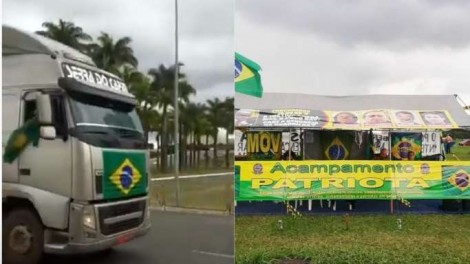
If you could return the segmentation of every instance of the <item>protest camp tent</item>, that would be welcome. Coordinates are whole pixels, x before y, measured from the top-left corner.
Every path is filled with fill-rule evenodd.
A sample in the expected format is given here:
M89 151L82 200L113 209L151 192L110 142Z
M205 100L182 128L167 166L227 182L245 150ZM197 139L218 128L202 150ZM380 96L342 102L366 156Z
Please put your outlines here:
M287 193L280 193L277 199L274 195L266 196L254 191L250 184L253 177L257 177L263 171L258 161L280 161L279 155L273 155L269 156L270 152L279 154L279 151L259 151L255 148L248 147L248 142L254 142L258 145L255 140L251 141L247 134L267 130L276 138L282 132L282 153L284 153L284 134L288 135L288 146L292 146L291 137L294 130L304 130L310 134L303 143L299 140L301 160L312 160L304 164L323 164L321 160L338 160L338 164L349 164L347 160L353 161L374 159L377 155L376 148L372 147L372 153L369 147L375 145L375 132L384 132L390 136L388 140L388 159L401 159L391 154L396 146L400 146L401 142L394 143L394 138L401 138L402 133L408 136L423 135L422 139L414 141L417 145L424 146L424 134L430 133L441 134L441 131L460 129L470 131L470 116L460 104L456 95L376 95L330 96L289 93L264 93L262 98L239 94L235 94L235 126L236 146L235 150L236 164L239 168L237 191L237 200L264 200L287 199ZM440 158L443 149L421 151L421 157L406 158L402 160L426 160L434 166L440 167L444 162ZM388 115L388 122L379 126L366 126L365 121L365 114L371 110L382 111ZM356 124L352 125L339 124L334 118L340 112L353 112L358 119ZM340 132L349 132L344 134L353 134L348 143L343 137L340 142L347 151L336 151L338 158L329 158L330 150L340 150L334 140ZM419 124L415 125L399 125L397 112L411 112ZM441 124L432 124L426 117L426 113L436 113L445 114L446 122ZM316 190L300 189L310 194L314 194ZM381 161L369 161L370 164L382 164ZM414 144L408 147L414 151ZM302 199L310 196L296 196ZM311 208L311 200L309 200L309 211ZM435 142L440 142L438 136ZM411 199L421 199L419 196ZM269 191L275 190L265 187ZM441 200L442 196L435 196ZM262 142L260 133L259 142ZM334 134L331 140L327 139ZM258 163L249 163L254 160Z
M371 130L384 131L444 131L456 129L470 130L470 117L459 103L457 95L365 95L343 96L327 96L291 93L265 93L262 98L258 98L241 94L236 94L235 101L235 127L240 128L246 127L262 129L281 129L285 131L295 129L304 129L312 131L341 130L367 131ZM387 116L388 122L378 125L366 125L365 114L372 110L382 110ZM338 123L334 116L342 112L354 113L356 120L354 125L349 124L345 125ZM397 113L403 111L412 112L416 121L413 125L403 125L398 122ZM425 116L429 113L439 113L447 120L443 123L439 124L429 123ZM306 154L305 158L320 158L321 152ZM365 134L363 139L367 140Z

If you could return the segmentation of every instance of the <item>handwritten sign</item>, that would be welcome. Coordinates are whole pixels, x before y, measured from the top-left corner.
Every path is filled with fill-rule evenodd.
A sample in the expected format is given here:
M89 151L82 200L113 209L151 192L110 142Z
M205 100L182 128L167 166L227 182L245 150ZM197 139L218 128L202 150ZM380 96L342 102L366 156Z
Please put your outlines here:
M438 132L423 132L422 151L422 156L431 156L440 154L440 153L441 147L440 149L441 144L440 140L440 136Z

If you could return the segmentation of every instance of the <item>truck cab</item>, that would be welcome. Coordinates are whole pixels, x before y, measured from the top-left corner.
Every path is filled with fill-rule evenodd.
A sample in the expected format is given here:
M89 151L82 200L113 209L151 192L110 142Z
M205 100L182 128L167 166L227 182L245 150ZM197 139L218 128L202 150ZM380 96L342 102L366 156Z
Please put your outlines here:
M143 235L150 229L149 210L149 155L141 122L136 112L137 102L121 79L110 73L97 68L92 59L76 50L50 39L3 25L2 79L3 157L2 197L3 213L3 258L6 263L37 263L43 253L64 254L93 252L107 249ZM37 139L27 138L36 135L26 131L37 131ZM32 121L37 127L25 129Z

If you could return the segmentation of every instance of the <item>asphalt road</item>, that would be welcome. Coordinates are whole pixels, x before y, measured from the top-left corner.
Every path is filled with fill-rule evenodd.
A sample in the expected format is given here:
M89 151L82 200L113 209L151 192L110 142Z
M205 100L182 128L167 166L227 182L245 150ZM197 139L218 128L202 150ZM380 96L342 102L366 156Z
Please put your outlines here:
M170 264L174 263L217 264L234 263L234 216L228 216L202 215L195 214L152 211L151 215L152 227L147 235L123 245L119 246L108 252L95 254L68 256L46 256L43 263L62 263L73 264L84 263L91 264L98 263L103 264L107 263L120 264L128 263L157 264L161 263Z

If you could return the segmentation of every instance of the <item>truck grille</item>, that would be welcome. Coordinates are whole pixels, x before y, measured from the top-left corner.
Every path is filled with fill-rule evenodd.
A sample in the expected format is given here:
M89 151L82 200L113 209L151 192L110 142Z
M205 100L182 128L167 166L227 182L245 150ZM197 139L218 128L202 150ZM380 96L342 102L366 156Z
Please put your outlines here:
M109 235L117 233L131 229L139 226L143 222L143 218L145 213L145 208L146 200L133 202L129 203L126 203L109 206L101 207L98 209L99 215L99 222L102 235ZM105 220L111 218L130 214L137 212L142 212L141 217L129 219L113 223L105 223Z

